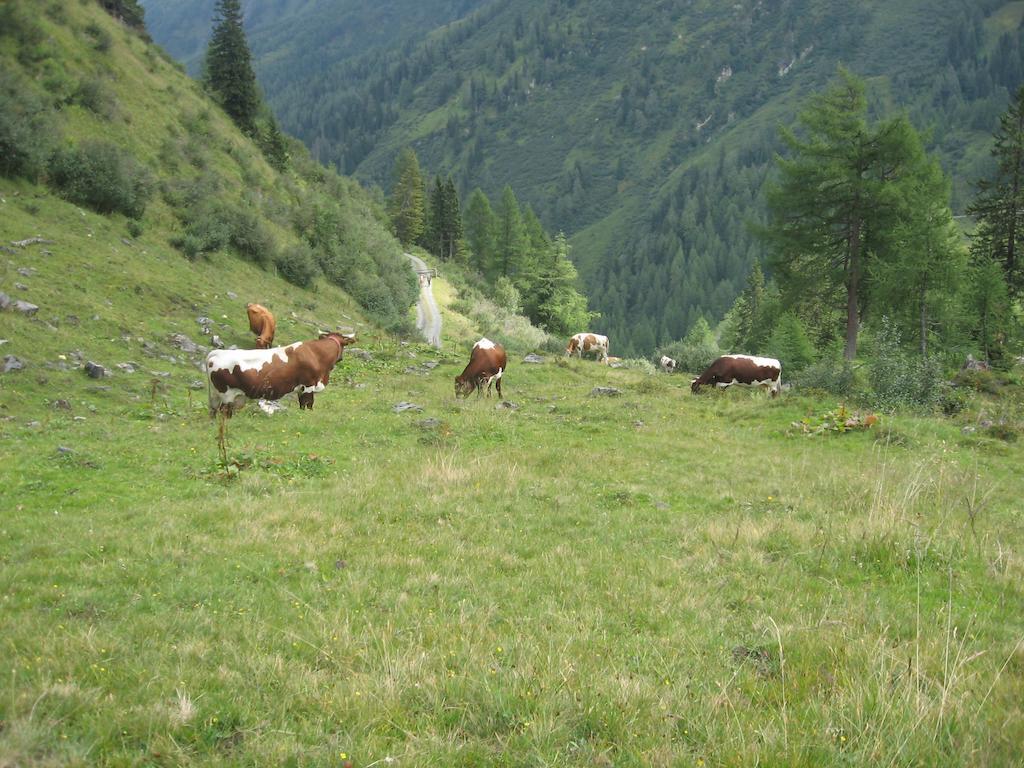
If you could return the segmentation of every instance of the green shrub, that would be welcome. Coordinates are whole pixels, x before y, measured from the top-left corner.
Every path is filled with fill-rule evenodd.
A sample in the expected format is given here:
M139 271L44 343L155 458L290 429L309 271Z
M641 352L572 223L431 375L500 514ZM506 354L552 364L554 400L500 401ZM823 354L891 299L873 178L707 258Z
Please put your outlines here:
M783 364L783 378L799 389L817 389L843 397L848 397L854 394L857 388L857 380L850 362L832 357L826 357L795 372L791 375L787 374L788 368Z
M279 274L290 282L300 287L309 287L320 272L313 250L307 245L301 244L286 248L276 256L275 263Z
M181 249L190 260L194 260L201 255L223 249L230 243L232 233L231 220L231 212L228 206L216 201L202 200L186 208L186 225L184 233L179 237L172 239L172 245Z
M113 115L115 107L114 98L103 81L96 78L81 80L71 96L71 101L101 117L108 119Z
M107 31L94 22L90 22L85 28L85 32L88 37L92 39L94 49L102 53L109 51L112 43L111 37Z
M275 262L277 249L273 234L263 222L257 213L251 209L243 208L232 212L230 223L231 232L230 237L230 243L240 255L248 260L266 267Z
M630 358L622 360L615 365L620 368L638 370L651 375L655 374L657 370L653 363L648 360L641 358Z
M50 183L68 200L89 207L102 214L120 212L132 218L141 218L152 191L152 183L150 173L128 153L106 141L86 141L78 146L60 150L51 157L49 165Z
M702 316L694 325L683 340L671 343L659 350L661 354L666 355L676 360L678 370L695 373L699 373L706 369L721 353L712 331L706 320Z
M871 367L872 402L878 409L891 410L901 407L919 407L930 408L939 405L942 367L935 358L923 358L905 353L901 345L901 333L898 326L888 317L883 317L881 330L878 336L875 359Z
M45 167L56 138L51 110L32 94L31 90L12 75L0 72L0 175L7 177L22 177L36 181Z

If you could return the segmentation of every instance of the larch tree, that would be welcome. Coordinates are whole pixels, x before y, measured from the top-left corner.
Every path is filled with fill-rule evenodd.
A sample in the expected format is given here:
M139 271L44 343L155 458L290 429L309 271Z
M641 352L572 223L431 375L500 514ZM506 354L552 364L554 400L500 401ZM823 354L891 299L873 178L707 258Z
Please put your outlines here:
M251 56L243 28L243 19L240 0L216 0L213 32L207 49L205 61L205 82L226 112L241 130L251 136L256 134L256 120L261 107L261 99L251 63Z
M900 183L921 158L915 152L915 132L904 116L869 125L864 82L840 68L838 84L813 98L810 105L799 117L802 137L785 128L781 134L791 156L777 159L779 180L768 189L770 223L763 232L769 244L774 272L786 296L817 295L825 302L841 295L845 300L845 358L855 358L862 310L866 300L864 283L870 261L892 246L887 237L899 215Z

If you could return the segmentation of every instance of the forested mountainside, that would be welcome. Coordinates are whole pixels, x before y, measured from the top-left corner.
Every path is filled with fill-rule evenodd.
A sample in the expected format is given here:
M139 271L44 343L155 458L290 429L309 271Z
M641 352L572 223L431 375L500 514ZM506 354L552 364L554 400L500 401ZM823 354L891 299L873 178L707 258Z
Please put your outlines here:
M413 146L428 173L451 173L463 194L478 186L494 198L506 184L537 212L547 230L567 232L593 309L603 313L596 327L613 335L620 353L646 352L685 333L701 317L719 319L740 290L752 264L764 254L749 225L763 220L763 187L779 144L778 125L791 124L802 100L832 79L840 62L867 80L874 115L907 111L953 179L953 208L961 212L971 196L971 183L989 168L988 141L1012 90L1022 81L1021 23L1024 3L1001 0L894 0L851 3L834 0L758 0L619 3L615 0L494 0L414 45L380 48L341 62L319 48L258 49L257 65L268 98L285 129L308 143L314 156L364 180L387 186L395 157L402 147ZM365 9L350 15L320 13L323 34L366 19Z
M78 243L75 265L105 276L110 269L110 244L81 239L84 222L102 218L104 229L123 232L125 248L138 248L137 264L146 264L147 281L205 281L197 264L226 258L228 271L241 264L264 269L266 289L280 295L293 286L292 308L311 302L304 290L320 287L333 304L351 314L356 301L362 314L381 328L405 328L417 290L400 245L390 233L383 209L361 185L314 163L304 147L279 135L269 143L263 116L248 135L237 127L212 97L151 42L140 25L128 26L117 2L73 3L8 0L0 6L0 176L5 182L6 217L37 217L41 231L6 233L11 240L41 234L49 241ZM142 290L133 277L115 275L104 286L110 290Z
M355 0L261 0L244 3L247 36L259 63L261 82L277 82L271 90L286 90L295 63L311 59L336 64L377 47L398 45L467 14L486 0L399 0L373 4ZM208 39L216 0L143 0L147 29L176 58L186 64L190 72L198 73Z

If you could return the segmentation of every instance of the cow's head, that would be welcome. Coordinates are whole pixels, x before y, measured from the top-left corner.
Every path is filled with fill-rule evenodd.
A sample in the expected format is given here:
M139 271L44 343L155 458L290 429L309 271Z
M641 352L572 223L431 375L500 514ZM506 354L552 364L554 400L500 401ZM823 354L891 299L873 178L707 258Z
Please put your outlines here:
M565 354L570 355L575 352L578 346L578 341L574 336L569 342L566 349Z
M475 384L472 379L461 376L457 376L455 379L455 386L454 390L456 399L460 397L467 397L475 390Z
M343 334L336 332L325 332L318 335L318 340L330 339L338 344L338 361L340 361L342 356L344 347L354 342L356 338L354 334L350 335Z
M693 379L691 383L691 391L695 394L699 392L700 388L699 379Z

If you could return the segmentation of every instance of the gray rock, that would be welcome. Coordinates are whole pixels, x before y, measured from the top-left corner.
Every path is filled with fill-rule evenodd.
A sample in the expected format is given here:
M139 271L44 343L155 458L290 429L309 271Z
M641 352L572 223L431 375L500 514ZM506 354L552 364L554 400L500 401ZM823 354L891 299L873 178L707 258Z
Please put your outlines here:
M7 339L0 339L0 346L9 343L9 340Z
M433 370L440 364L436 361L430 360L432 361L426 361L422 363L421 367L428 370Z
M232 300L236 300L238 297L236 293L232 291L227 291L226 294L228 298Z
M170 378L171 374L170 372L150 371L151 375L158 378Z
M70 454L75 452L70 447L64 446L58 446L56 450L60 454Z
M55 410L71 410L71 405L69 401L65 399L58 399L51 402L51 407Z
M502 401L497 403L495 407L496 410L515 410L519 407L516 403L509 401Z
M281 402L268 400L264 399L260 399L257 404L260 409L265 413L272 416L275 412L286 410L286 407Z
M593 388L590 393L591 397L600 396L619 396L623 394L622 390L614 387L603 387L599 386Z
M24 369L25 365L20 359L13 355L8 355L4 357L2 369L0 369L0 372L5 373Z
M38 306L26 301L18 300L12 304L15 310L29 316L35 315L39 308Z
M422 406L403 401L392 407L393 412L398 413L409 411L422 412L423 410Z
M974 434L977 430L976 426L971 425L967 425L962 428L962 434L969 435Z
M221 338L217 335L213 335L211 338L211 343L214 348L219 349L224 349L225 345Z
M36 428L42 425L41 424L38 420L34 420L32 421L27 422L26 426L30 428Z
M12 304L12 300L5 292L0 292L0 310L5 310Z
M365 361L370 361L373 359L373 355L367 350L360 348L349 347L345 351L346 356L351 357L356 357Z
M44 367L51 370L56 370L65 371L69 370L68 364L63 361L51 362L44 362Z
M18 274L24 277L31 277L37 271L34 268L22 267L17 270Z
M114 366L126 374L134 374L137 370L137 365L129 362L119 363Z
M95 379L100 379L107 375L105 367L92 361L89 361L85 363L84 369L89 377Z
M79 422L83 422L87 420L86 417L82 416L74 416L72 421Z
M175 333L170 335L169 342L174 346L180 349L185 353L192 354L204 351L204 349L191 340L187 335L180 333Z
M188 385L190 390L200 390L204 388L204 383L200 380L194 380Z
M546 359L544 357L531 353L523 358L522 362L529 364L542 364L546 363Z
M29 286L20 282L16 282L15 284L15 288L19 290L25 291L29 289Z
M430 417L425 419L415 422L416 426L425 430L430 430L438 428L442 424L441 420L433 417Z
M968 354L962 369L969 370L978 370L987 371L990 367L987 361L975 359L972 354Z

